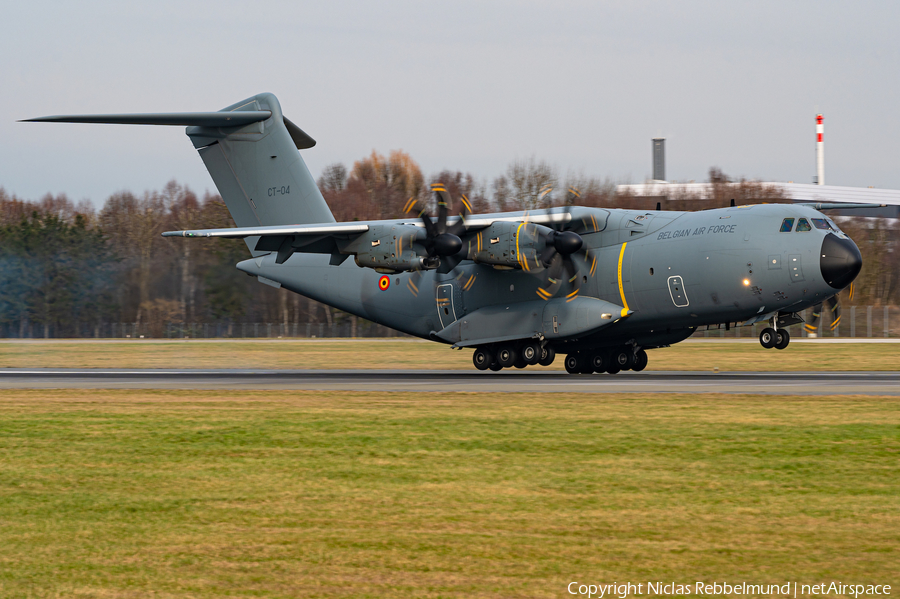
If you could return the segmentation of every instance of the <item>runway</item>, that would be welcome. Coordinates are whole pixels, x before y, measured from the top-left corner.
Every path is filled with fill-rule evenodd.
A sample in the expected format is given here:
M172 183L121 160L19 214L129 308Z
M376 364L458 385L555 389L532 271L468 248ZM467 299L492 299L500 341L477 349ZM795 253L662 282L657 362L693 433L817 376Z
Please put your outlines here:
M900 396L900 372L697 372L679 371L623 372L618 374L572 375L557 371L504 371L499 373L470 371L352 370L186 370L2 369L0 373L0 389L185 389L208 390L315 390L402 392L492 392L571 393L687 393L847 395L883 395Z

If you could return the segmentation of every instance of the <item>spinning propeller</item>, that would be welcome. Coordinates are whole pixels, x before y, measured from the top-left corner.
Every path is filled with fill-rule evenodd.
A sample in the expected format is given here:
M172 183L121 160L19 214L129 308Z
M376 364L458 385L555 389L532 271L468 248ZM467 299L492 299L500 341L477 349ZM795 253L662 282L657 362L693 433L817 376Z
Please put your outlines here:
M460 196L463 207L458 220L448 225L447 220L452 200L443 183L435 183L430 186L437 199L438 213L436 219L427 214L425 207L418 211L417 216L422 219L425 230L425 239L418 242L426 249L428 256L425 260L425 270L435 269L442 274L451 273L465 256L460 254L463 247L462 238L466 232L465 218L471 213L471 207L465 195ZM418 295L418 286L423 271L414 271L408 282L408 287L414 295ZM405 213L412 213L416 211L419 201L415 198L411 198L404 208ZM464 288L468 289L474 281L473 276Z
M541 253L539 259L544 268L545 285L537 289L537 293L543 300L548 300L554 296L566 282L575 288L566 295L568 302L577 297L580 289L582 270L586 270L591 277L596 273L597 257L584 246L584 241L581 235L598 232L599 228L596 218L592 215L586 215L580 218L540 228L539 234L544 242L544 249ZM570 199L580 197L576 189L569 188ZM565 211L571 215L571 210L567 207ZM580 263L576 263L576 257Z
M828 307L832 313L832 322L829 329L832 331L839 325L841 318L841 306L839 293L826 300ZM805 324L805 328L809 336L813 337L817 335L819 321L822 313L823 304L821 303L813 307L813 311L811 320ZM849 287L849 295L848 299L852 300L854 291L854 286L852 282Z

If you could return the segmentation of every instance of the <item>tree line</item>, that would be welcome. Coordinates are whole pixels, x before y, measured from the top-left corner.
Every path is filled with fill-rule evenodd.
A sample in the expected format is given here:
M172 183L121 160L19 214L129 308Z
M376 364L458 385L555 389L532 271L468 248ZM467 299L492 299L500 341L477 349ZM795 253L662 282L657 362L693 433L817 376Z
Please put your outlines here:
M104 323L137 323L159 337L165 323L235 323L244 322L337 324L352 317L296 294L262 285L233 267L249 255L242 240L209 239L189 241L160 237L162 231L235 226L220 196L210 193L201 196L172 180L161 189L135 194L126 190L109 196L98 211L90 201L74 202L64 195L48 195L36 201L17 198L0 189L0 337L83 336ZM503 174L487 182L460 171L444 170L426 179L418 165L407 153L397 150L384 155L374 152L350 166L335 163L325 168L317 182L337 221L399 218L410 196L434 209L429 184L443 182L454 199L466 194L476 213L544 208L572 203L585 206L654 209L659 198L636 197L617 192L614 182L570 173L563 176L550 164L534 159L514 161ZM855 304L898 304L899 229L884 218L842 220L842 226L861 248L865 265L856 286ZM664 207L677 210L697 210L737 204L788 201L781 189L752 181L732 181L717 169L711 169L705 198L672 186ZM573 198L566 189L576 187L581 197Z

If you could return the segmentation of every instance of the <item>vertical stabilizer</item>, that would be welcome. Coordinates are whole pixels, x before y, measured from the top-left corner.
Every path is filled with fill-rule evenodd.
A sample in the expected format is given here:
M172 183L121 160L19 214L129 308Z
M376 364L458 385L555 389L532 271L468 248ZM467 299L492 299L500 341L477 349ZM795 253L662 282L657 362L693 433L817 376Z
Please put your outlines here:
M298 150L314 146L316 142L283 116L279 102L273 94L263 93L228 107L219 112L269 111L272 115L267 119L240 126L226 127L190 126L186 132L197 149L238 227L293 224L328 223L335 220ZM246 240L252 251L257 241L253 238Z

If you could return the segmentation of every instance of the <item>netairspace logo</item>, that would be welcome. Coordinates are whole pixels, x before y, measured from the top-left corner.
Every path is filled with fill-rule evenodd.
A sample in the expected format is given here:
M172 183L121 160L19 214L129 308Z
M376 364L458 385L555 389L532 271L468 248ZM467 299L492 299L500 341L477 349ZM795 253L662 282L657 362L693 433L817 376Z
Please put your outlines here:
M608 598L626 599L630 596L651 595L759 595L795 597L813 595L828 595L858 597L866 595L891 595L891 586L880 584L846 584L839 582L812 584L800 584L794 581L782 584L756 584L745 582L738 583L718 582L708 583L700 581L686 584L672 582L622 583L587 584L574 581L567 586L567 590L570 595L601 599Z

